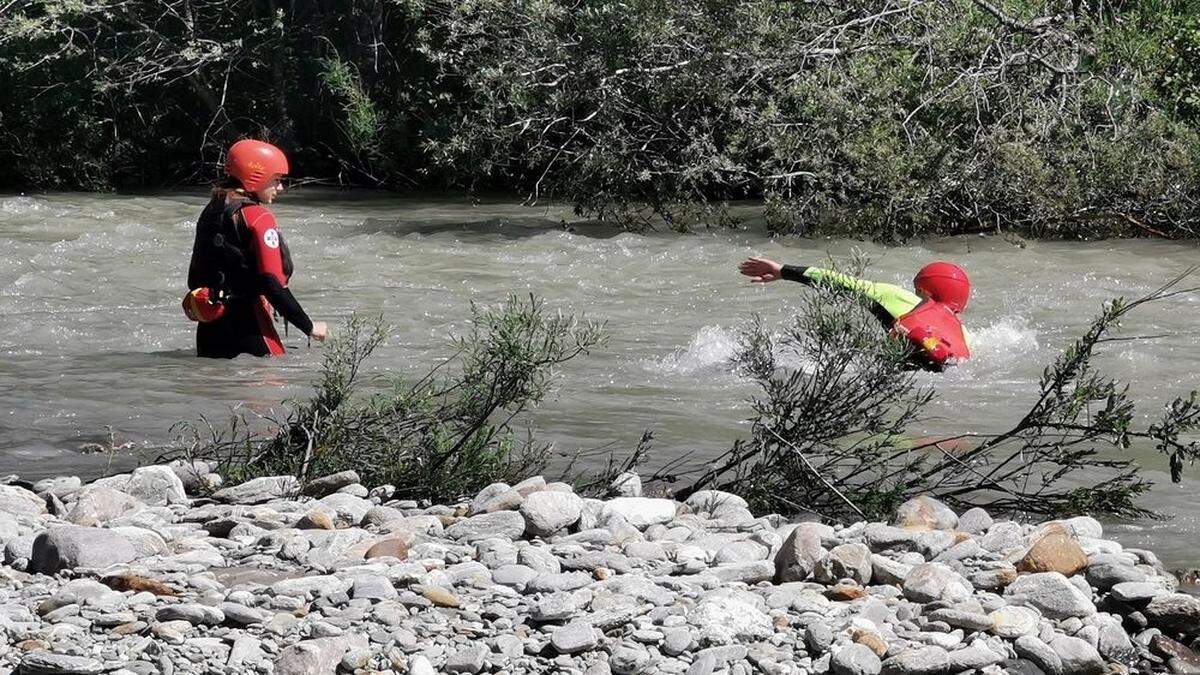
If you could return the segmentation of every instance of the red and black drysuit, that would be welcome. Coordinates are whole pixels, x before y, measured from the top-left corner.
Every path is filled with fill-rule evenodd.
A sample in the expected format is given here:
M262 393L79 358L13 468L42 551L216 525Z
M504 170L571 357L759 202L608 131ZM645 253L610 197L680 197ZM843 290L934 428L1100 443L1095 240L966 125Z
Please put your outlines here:
M289 252L270 211L258 203L238 201L228 203L222 198L213 198L199 217L187 285L193 289L206 287L225 296L225 311L221 317L213 321L197 324L197 356L215 358L232 358L242 354L261 356L281 355L285 351L272 322L272 308L307 335L311 335L313 324L287 286L293 267Z

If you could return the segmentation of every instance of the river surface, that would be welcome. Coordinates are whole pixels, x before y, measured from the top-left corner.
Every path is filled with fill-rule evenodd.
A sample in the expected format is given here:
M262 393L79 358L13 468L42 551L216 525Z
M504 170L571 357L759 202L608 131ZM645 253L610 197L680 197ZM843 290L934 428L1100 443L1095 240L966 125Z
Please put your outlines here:
M752 387L728 367L740 327L753 312L779 327L808 289L788 281L754 287L736 273L737 262L755 253L798 264L817 264L860 250L873 259L871 277L906 285L919 265L936 258L954 259L970 270L975 291L964 320L978 339L973 361L944 375L921 375L940 395L921 431L934 434L1002 431L1027 411L1044 365L1086 327L1104 300L1116 295L1139 296L1200 261L1196 244L1157 241L1031 242L1023 249L997 237L953 238L890 248L846 240L772 239L751 231L636 235L574 220L567 208L528 208L509 202L298 190L273 207L297 264L291 288L313 319L338 323L353 313L383 314L393 329L372 363L376 373L421 371L449 352L447 338L465 327L471 301L495 303L511 292L539 294L553 307L608 322L608 344L562 367L557 391L533 416L538 431L564 455L590 449L590 462L602 462L595 449L629 450L645 428L655 429L654 451L648 469L684 455L697 463L716 456L746 431ZM81 444L107 440L110 426L119 444L162 445L173 422L206 415L222 420L233 406L264 413L285 398L302 394L321 361L321 349L292 331L284 359L201 360L194 357L194 329L179 310L196 218L207 196L196 192L135 196L79 194L0 197L0 472L29 479L65 473L91 477L136 462L134 455L81 454ZM1149 424L1169 398L1200 386L1200 352L1196 338L1200 297L1190 295L1140 308L1127 320L1123 335L1164 336L1112 343L1098 365L1130 383L1142 423ZM1200 565L1200 469L1188 466L1183 484L1171 485L1164 460L1149 447L1130 451L1157 486L1145 503L1169 520L1110 524L1108 532L1126 544L1151 547L1172 567Z

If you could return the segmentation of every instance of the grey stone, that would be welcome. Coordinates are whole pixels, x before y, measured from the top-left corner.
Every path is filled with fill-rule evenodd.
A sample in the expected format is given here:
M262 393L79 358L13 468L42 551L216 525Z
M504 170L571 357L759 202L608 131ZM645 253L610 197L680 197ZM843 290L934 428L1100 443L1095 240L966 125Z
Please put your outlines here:
M375 505L370 501L347 493L335 492L319 499L315 504L330 514L336 525L343 527L356 527L361 524L367 514Z
M1037 637L1026 635L1015 639L1014 648L1018 656L1031 662L1049 675L1064 675L1063 664L1057 653L1047 644Z
M524 565L515 564L513 565L506 565L496 568L492 574L492 581L497 584L514 588L519 591L523 591L531 580L536 577L539 573L531 568Z
M947 671L949 661L947 651L941 647L929 646L903 651L882 661L882 672L886 675L934 675Z
M256 478L238 485L223 488L214 493L213 497L219 501L238 504L257 504L284 497L289 497L295 495L299 492L299 483L295 476L286 475Z
M707 573L724 582L741 582L749 584L754 584L772 579L775 575L775 567L772 562L764 560L757 561L722 565L709 568Z
M642 497L642 482L638 474L631 472L623 472L614 479L609 488L611 493L621 497Z
M187 494L182 480L171 467L162 465L139 467L129 474L99 479L93 482L92 486L101 486L110 488L133 497L147 505L158 506L187 502Z
M530 615L533 620L541 622L550 622L561 621L571 617L578 611L579 602L574 596L567 593L560 592L550 594L543 597L531 608Z
M593 582L592 575L582 572L564 572L560 573L542 573L532 579L527 583L525 593L545 593L559 591L569 591L587 586Z
M515 565L518 561L518 549L510 540L502 539L486 539L476 542L475 556L478 561L489 568L494 569L507 565Z
M527 532L532 535L546 537L575 524L579 520L583 510L583 499L571 492L547 491L533 492L525 497L520 506L520 513L525 519Z
M491 513L506 510L515 510L519 508L524 498L524 494L505 483L501 482L491 484L480 491L472 501L468 509L468 515L474 516L483 513Z
M67 520L75 525L88 526L101 524L143 510L147 506L135 497L108 487L90 485L81 489L67 516Z
M1024 547L1025 539L1021 524L1009 521L1002 521L993 524L984 536L978 540L984 549L992 552L1001 553Z
M989 513L984 509L979 507L973 507L959 516L958 525L958 530L972 534L981 534L987 532L989 528L993 525L993 520Z
M29 565L29 571L34 573L53 574L63 569L90 568L104 568L116 564L130 562L136 558L136 551L129 541L118 533L103 529L72 526L51 527L35 539Z
M902 504L898 507L893 521L898 525L906 527L924 527L930 529L952 530L958 525L958 517L953 510L941 502L929 496L921 495Z
M1091 586L1101 591L1105 591L1120 583L1139 582L1144 582L1148 579L1146 574L1132 566L1118 563L1090 564L1085 571L1086 579Z
M662 629L663 637L663 641L660 647L662 653L672 656L677 656L689 650L694 641L692 630L682 627L668 627Z
M668 499L637 497L618 497L605 503L600 516L602 523L610 513L622 516L627 522L640 530L657 523L668 523L675 519L677 513L678 503Z
M830 663L831 672L835 675L877 675L882 669L881 661L871 649L861 644L852 643L833 652Z
M36 517L47 513L46 505L42 498L27 489L17 486L0 484L0 513L5 513L14 516L25 516Z
M650 662L650 655L646 648L634 642L623 641L613 650L608 662L611 672L620 675L639 675L645 671Z
M184 603L186 604L169 605L158 609L155 615L156 620L161 622L176 621L185 621L193 625L217 625L225 621L225 615L220 609L196 603Z
M1196 627L1200 625L1200 597L1190 595L1182 593L1161 594L1153 598L1147 606L1142 610L1151 625L1165 631L1180 632L1191 634L1196 633Z
M220 609L224 615L226 622L236 625L246 626L265 622L270 617L268 613L258 609L231 602L225 602L220 605Z
M380 527L390 523L403 520L405 517L403 511L392 507L380 505L374 505L363 517L361 523L363 527L373 526Z
M902 586L905 598L918 602L932 602L938 600L953 602L965 600L973 594L973 588L967 580L943 563L924 563L914 566L905 579Z
M359 474L353 470L344 470L315 479L306 484L303 489L302 494L318 498L332 494L345 487L360 483Z
M744 540L729 543L718 549L713 559L714 564L744 563L764 560L770 552L766 546L754 541Z
M1038 632L1041 616L1037 610L1028 607L1006 606L995 610L988 615L993 623L991 632L1003 638L1012 639L1027 635L1034 635Z
M806 580L813 572L817 563L827 554L822 546L822 531L828 527L813 523L799 523L785 539L775 558L776 578L781 583Z
M953 608L942 608L930 612L925 615L930 621L942 621L953 627L961 628L970 632L977 632L991 629L994 624L994 620L986 614Z
M512 511L499 511L491 513L484 513L459 521L445 530L445 535L453 540L472 541L479 539L498 537L513 539L519 538L524 532L526 528L525 518L519 513Z
M437 671L432 665L429 659L424 654L418 654L411 657L408 664L408 671L409 675L437 675Z
M964 648L953 651L948 654L948 671L953 672L962 672L974 670L980 670L1003 661L1005 656L989 648L983 640L977 640L970 645Z
M483 644L475 642L457 650L448 657L443 667L443 671L449 673L465 673L473 675L483 670L486 659L490 652L489 648Z
M1120 619L1107 614L1098 614L1090 618L1091 622L1098 630L1096 647L1101 656L1109 661L1126 662L1132 658L1135 650L1128 634L1123 627Z
M591 624L585 621L575 621L558 628L551 634L551 644L560 654L574 654L592 650L598 645L599 637Z
M1090 598L1073 585L1068 579L1058 572L1047 572L1021 576L1004 590L1004 596L1010 603L1035 607L1050 619L1065 619L1071 617L1085 617L1096 613L1096 609Z
M367 649L369 644L367 638L360 635L344 635L336 637L329 637L306 640L284 648L275 663L274 671L275 675L313 675L334 673L344 655L352 649Z
M1075 637L1061 635L1055 637L1049 647L1057 654L1062 664L1063 672L1067 675L1098 675L1105 672L1105 663L1096 649L1085 641Z
M59 654L44 650L31 651L20 660L20 674L25 675L89 675L103 673L108 670L102 661L87 657Z
M1131 603L1137 603L1149 601L1156 596L1163 593L1163 589L1157 584L1150 582L1123 582L1113 585L1110 591L1112 597L1122 602Z
M519 549L517 562L530 568L540 573L557 573L561 571L561 564L557 557L547 550L536 546L526 546Z
M912 565L897 561L880 554L872 554L871 559L872 573L871 577L873 582L879 584L885 584L902 585L904 578L912 571Z
M805 630L804 641L809 651L815 655L823 654L828 651L833 641L833 633L829 626L822 622L818 621L814 621L809 624Z
M387 577L375 575L355 576L350 594L353 599L388 600L396 598L398 594L392 583Z
M768 637L775 631L771 618L757 607L751 595L722 589L711 592L704 596L688 616L688 622L700 627L717 626L738 640L760 639Z
M827 556L818 562L814 571L815 578L822 583L831 584L841 579L848 578L862 585L868 584L871 580L872 568L871 550L866 544L857 543L839 545L830 550Z
M668 556L666 551L662 544L657 542L641 541L629 541L624 545L623 550L624 554L629 558L641 560L658 561L666 560Z
M543 476L535 476L526 479L514 485L512 488L523 496L545 489L547 484Z

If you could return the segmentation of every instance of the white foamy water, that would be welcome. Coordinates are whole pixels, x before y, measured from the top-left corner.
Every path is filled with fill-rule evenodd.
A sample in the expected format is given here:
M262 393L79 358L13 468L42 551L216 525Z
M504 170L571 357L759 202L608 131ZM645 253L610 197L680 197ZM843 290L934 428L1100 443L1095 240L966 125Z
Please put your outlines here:
M1003 430L1028 409L1044 365L1086 327L1105 298L1146 293L1197 261L1195 244L1162 242L1032 243L1024 250L992 238L956 238L894 248L838 240L770 239L751 233L640 236L573 222L568 209L527 209L508 202L296 191L273 208L297 260L293 289L312 317L339 323L354 312L384 315L394 329L372 366L375 373L411 372L448 353L446 336L465 327L471 301L495 303L509 293L536 293L554 307L608 322L609 343L561 369L558 392L533 416L539 431L565 453L607 445L631 449L647 426L654 429L658 462L685 455L698 463L716 456L745 431L753 385L737 377L729 366L740 327L756 312L777 333L809 288L786 282L753 286L735 272L738 261L755 254L800 264L820 264L859 248L875 260L870 276L906 286L919 265L936 258L956 259L970 271L977 290L963 319L976 338L976 359L944 375L922 375L940 397L914 431L931 434ZM99 474L108 459L78 454L79 443L103 439L110 424L120 440L163 444L173 422L205 415L221 418L233 405L263 413L305 390L323 353L292 332L286 359L211 361L193 357L193 329L180 310L195 220L206 199L198 192L133 197L109 195L0 196L0 474L18 473L28 478L60 473ZM1200 350L1195 349L1196 297L1139 308L1126 322L1124 335L1167 336L1112 344L1098 365L1130 382L1147 424L1165 401L1200 385ZM1149 543L1170 562L1197 564L1200 521L1194 510L1198 470L1190 466L1183 486L1170 485L1162 458L1151 448L1134 448L1134 455L1158 484L1147 504L1175 516L1171 521L1129 524L1119 535L1130 543Z

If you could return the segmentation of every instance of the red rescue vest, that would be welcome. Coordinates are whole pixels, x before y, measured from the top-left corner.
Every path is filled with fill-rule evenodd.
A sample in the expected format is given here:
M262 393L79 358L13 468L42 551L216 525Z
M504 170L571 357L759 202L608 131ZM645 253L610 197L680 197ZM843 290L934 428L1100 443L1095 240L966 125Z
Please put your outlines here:
M896 320L892 329L898 334L904 336L918 348L932 362L940 365L970 359L970 353L962 327L957 315L945 305L931 300L925 300L911 311Z

